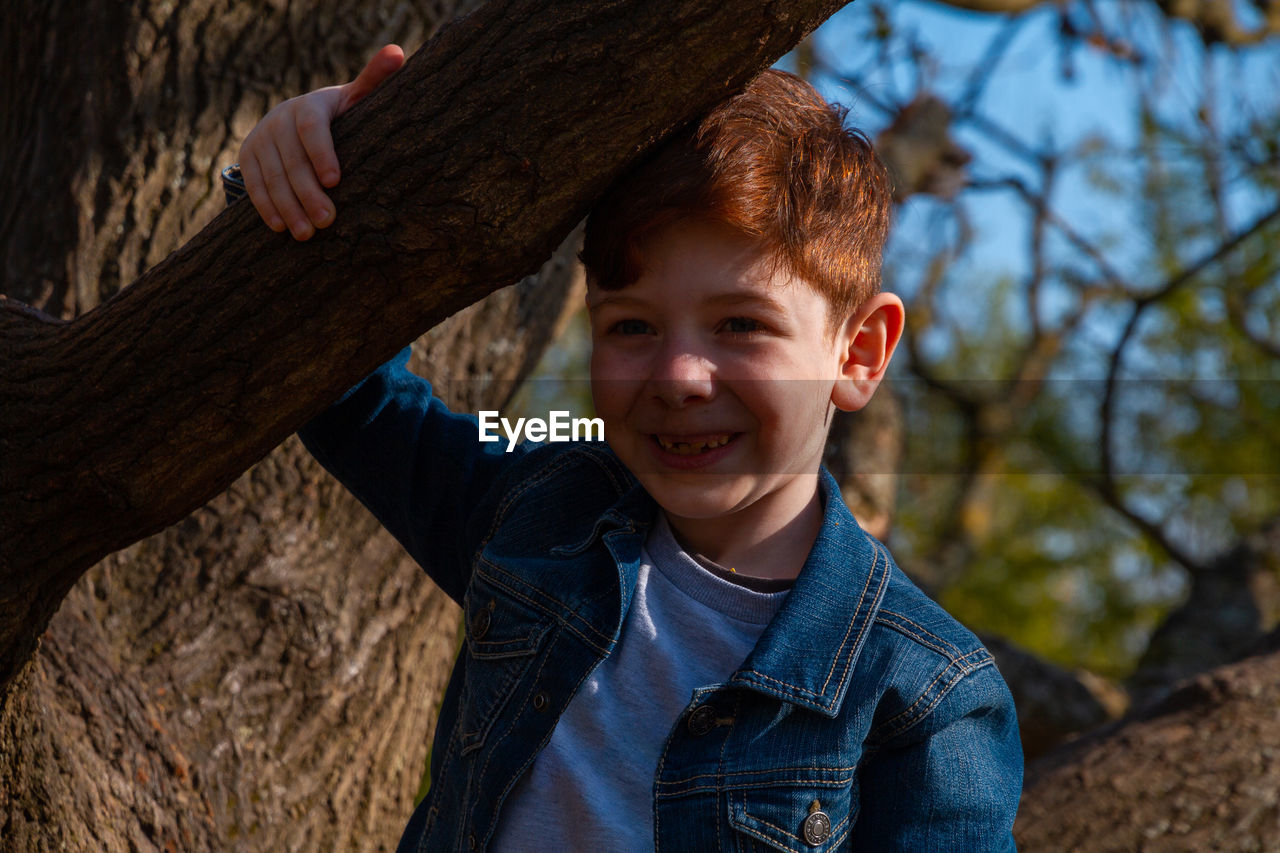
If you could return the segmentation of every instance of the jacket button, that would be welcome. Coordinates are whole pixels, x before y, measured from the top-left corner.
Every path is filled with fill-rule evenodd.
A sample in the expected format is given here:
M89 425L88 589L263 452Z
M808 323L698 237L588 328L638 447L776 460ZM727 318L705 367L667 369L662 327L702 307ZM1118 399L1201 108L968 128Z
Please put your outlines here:
M805 842L811 846L819 846L829 839L831 835L831 824L829 816L822 810L812 810L802 825L802 832Z
M687 728L690 734L699 737L708 733L715 727L717 717L716 710L710 705L703 704L692 710L687 722Z
M471 618L471 622L470 626L472 637L477 640L481 639L486 635L491 623L491 613L497 604L492 598L487 604L476 611Z
M485 636L490 626L491 618L490 612L486 609L481 609L474 614L471 621L471 632L474 639L480 639Z
M549 699L548 694L544 691L538 691L533 697L532 704L535 711L542 712L546 710L549 706Z

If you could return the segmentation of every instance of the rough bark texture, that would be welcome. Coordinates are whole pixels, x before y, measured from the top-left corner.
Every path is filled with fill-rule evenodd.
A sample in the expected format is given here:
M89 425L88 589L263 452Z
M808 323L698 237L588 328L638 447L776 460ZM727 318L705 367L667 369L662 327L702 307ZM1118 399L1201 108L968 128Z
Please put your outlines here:
M0 850L380 849L395 844L420 779L436 706L456 643L456 612L386 533L291 440L178 525L103 560L74 585L0 712ZM314 0L287 7L266 3L32 3L0 13L5 45L28 47L5 54L0 160L21 166L1 170L0 249L6 266L1 290L67 319L89 309L199 229L224 205L215 170L233 161L242 135L271 103L320 83L349 78L377 44L394 39L411 47L460 4ZM580 299L572 242L548 267L545 284L505 289L433 330L414 354L418 365L457 406L499 405L550 338L565 306Z
M1038 851L1271 851L1280 843L1280 655L1279 632L1255 656L1192 679L1143 716L1084 739L1030 767L1016 831L1020 851Z
M78 582L49 626L25 689L16 690L0 718L0 837L14 849L212 849L376 849L393 845L410 810L422 771L436 708L455 650L457 612L383 529L291 439L214 500L166 531L109 557ZM447 378L437 388L458 407L499 406L556 328L557 315L578 293L566 251L548 268L547 283L506 289L434 330L414 354L418 371Z

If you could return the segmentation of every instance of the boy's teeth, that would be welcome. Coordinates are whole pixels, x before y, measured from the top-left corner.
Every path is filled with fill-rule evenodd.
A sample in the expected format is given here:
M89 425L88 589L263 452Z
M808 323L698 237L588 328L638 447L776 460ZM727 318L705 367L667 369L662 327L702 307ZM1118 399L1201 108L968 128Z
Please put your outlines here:
M731 437L728 433L705 440L698 440L690 442L678 441L672 441L660 436L656 436L658 442L665 451L681 455L692 455L723 446L728 443Z

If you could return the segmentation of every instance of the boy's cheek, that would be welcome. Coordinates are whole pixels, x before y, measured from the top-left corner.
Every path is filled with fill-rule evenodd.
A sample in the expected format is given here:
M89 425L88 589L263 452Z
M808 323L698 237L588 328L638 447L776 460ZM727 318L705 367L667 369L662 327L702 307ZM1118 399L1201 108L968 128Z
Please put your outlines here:
M607 431L611 429L616 430L621 426L622 421L639 391L641 383L619 379L615 379L593 374L591 381L591 394L596 415L605 421Z
M598 383L606 382L613 379L625 377L626 374L622 372L622 360L616 353L612 352L608 344L595 342L592 346L592 350L589 365L591 383L594 392Z

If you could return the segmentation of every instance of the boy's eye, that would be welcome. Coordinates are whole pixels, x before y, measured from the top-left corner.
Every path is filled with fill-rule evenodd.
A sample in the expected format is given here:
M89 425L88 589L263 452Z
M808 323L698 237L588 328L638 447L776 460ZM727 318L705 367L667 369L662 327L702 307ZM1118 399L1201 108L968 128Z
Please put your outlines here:
M734 334L748 334L764 330L763 324L754 319L746 317L730 317L723 321L722 328L726 332Z
M611 327L610 333L627 336L648 334L651 330L649 324L642 320L636 319L624 319L616 323Z

